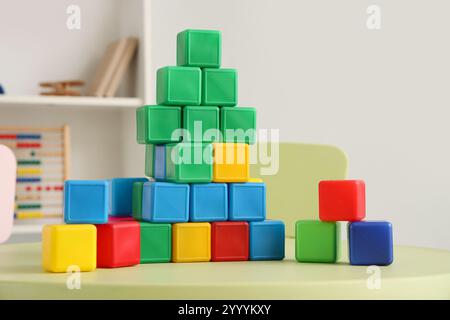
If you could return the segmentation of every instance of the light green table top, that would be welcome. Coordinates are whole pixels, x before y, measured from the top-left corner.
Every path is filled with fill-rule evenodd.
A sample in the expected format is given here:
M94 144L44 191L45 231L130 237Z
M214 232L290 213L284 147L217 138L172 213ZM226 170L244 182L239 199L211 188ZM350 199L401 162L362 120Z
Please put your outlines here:
M415 299L450 299L450 251L397 246L394 253L395 261L393 265L380 268L381 289L367 289L368 276L367 267L351 266L342 261L338 264L315 264L297 263L294 259L294 239L286 239L286 260L280 261L206 263L164 264L149 264L117 269L98 269L93 272L81 274L81 289L68 290L66 284L69 274L53 274L43 272L41 268L41 243L0 245L0 299L335 299L362 299L366 298L385 299L410 298ZM347 254L344 244L342 255L346 260Z

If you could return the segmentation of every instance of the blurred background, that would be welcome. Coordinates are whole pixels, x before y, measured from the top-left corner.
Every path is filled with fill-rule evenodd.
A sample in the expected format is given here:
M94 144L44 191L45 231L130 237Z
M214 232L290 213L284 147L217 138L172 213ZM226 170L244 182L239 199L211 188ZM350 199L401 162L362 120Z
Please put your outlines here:
M349 178L365 179L367 191L367 215L372 220L390 220L393 224L396 243L401 244L450 249L450 143L450 99L449 95L450 71L449 18L450 2L443 0L426 1L422 0L353 0L343 1L321 0L73 0L0 0L0 84L5 92L0 97L0 127L70 127L70 177L78 179L106 178L120 176L141 176L144 168L144 147L135 143L135 107L155 102L155 75L158 67L176 64L176 34L187 28L218 29L222 31L222 67L237 67L239 75L239 105L257 107L259 128L279 128L281 141L330 144L343 148L349 158ZM125 37L136 37L139 43L112 96L91 93L109 45ZM42 81L81 80L86 83L79 89L82 97L40 95ZM39 238L36 219L27 219L33 222L19 222L12 241Z

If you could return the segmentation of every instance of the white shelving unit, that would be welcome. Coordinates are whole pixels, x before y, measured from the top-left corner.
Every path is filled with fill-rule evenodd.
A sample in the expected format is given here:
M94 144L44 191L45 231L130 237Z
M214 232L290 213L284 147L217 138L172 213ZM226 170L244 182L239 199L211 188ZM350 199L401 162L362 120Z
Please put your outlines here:
M64 124L70 124L73 145L72 150L72 160L77 166L89 169L72 178L96 179L104 174L95 172L100 162L110 168L107 178L112 175L117 176L125 175L128 158L132 157L138 147L131 144L135 143L134 114L136 108L151 101L153 97L151 78L152 72L150 54L151 0L120 0L104 1L82 7L82 19L92 19L81 28L90 28L82 39L85 48L97 43L106 49L106 44L123 37L133 36L139 39L138 51L135 62L126 78L128 83L120 93L133 96L107 98L82 96L78 97L66 96L42 96L29 94L25 92L15 95L0 95L0 125L58 126ZM29 221L21 221L14 226L13 237L17 239L21 234L25 237L33 236L37 238L42 229L42 225L50 222L46 221L35 222ZM95 15L100 17L106 13L110 14L109 19L111 25L107 26L108 38L91 39L93 33L98 37L104 37L105 24L97 30L92 29L95 23ZM80 56L80 62L74 59L66 63L76 64L83 61L85 67L88 61L93 73L99 61L98 52L95 57ZM12 42L15 46L10 50L25 50L20 45L31 39L27 38L19 43ZM55 7L51 0L44 0L41 4L42 9ZM42 79L51 79L53 73L43 69ZM46 54L59 54L55 58L61 57L62 52L48 48ZM1 74L5 79L19 74L15 70L10 74ZM106 4L113 9L103 10L102 5ZM27 73L20 75L27 82ZM22 28L34 29L33 24ZM60 219L50 223L61 223ZM17 63L24 63L18 59ZM66 11L61 7L62 13ZM62 29L60 33L67 32ZM66 53L69 57L71 52Z
M80 108L115 108L134 109L143 104L142 98L137 98L115 97L111 98L91 97L84 97L86 96L78 97L54 96L23 96L5 95L0 97L0 108L17 107L28 107L32 108L41 107L54 107L59 108L63 107Z

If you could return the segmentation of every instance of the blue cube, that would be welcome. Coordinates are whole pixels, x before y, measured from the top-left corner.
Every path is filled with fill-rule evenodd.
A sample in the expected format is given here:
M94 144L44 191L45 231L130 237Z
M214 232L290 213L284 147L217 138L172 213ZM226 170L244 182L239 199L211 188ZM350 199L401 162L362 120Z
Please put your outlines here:
M187 222L189 218L189 184L183 184L163 182L146 182L143 186L142 213L142 219L145 221L157 223L158 222L168 223Z
M282 221L272 220L267 220L265 221L249 222L249 229L250 238L249 243L249 260L282 260L285 256L285 226Z
M110 186L108 181L104 180L66 180L64 186L64 221L68 224L103 224L108 222L108 215L110 208Z
M348 224L349 256L350 264L355 265L390 265L393 261L393 245L392 226L390 222L382 221L359 221Z
M158 181L162 181L166 179L165 145L158 145L149 144L146 145L145 160L145 174L148 176L153 178Z
M132 217L132 200L133 186L134 182L144 182L149 181L145 178L114 178L111 182L111 210L110 215L113 216Z
M227 220L228 214L228 195L227 184L223 183L207 183L205 184L191 184L190 197L190 221L198 222L205 221L203 222L222 221Z
M255 183L233 183L229 184L229 220L236 221L263 221L266 217L266 187L264 183Z

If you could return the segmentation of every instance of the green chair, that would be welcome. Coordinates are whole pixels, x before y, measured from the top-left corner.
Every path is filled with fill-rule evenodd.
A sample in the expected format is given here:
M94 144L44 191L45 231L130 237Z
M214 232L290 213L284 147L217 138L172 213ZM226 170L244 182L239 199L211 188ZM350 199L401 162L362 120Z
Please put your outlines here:
M284 221L286 225L286 236L290 237L294 237L294 226L296 221L302 219L318 219L318 183L320 180L335 179L345 179L347 174L348 161L345 153L337 147L327 145L323 145L292 143L279 143L279 155L278 172L274 175L266 175L261 171L269 166L259 163L252 166L251 171L252 177L258 177L263 179L267 186L267 217L270 219L280 219ZM269 150L275 158L273 145L259 144L257 149L262 151Z

